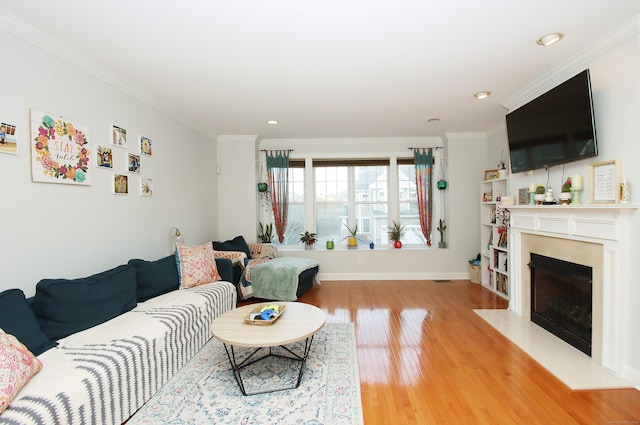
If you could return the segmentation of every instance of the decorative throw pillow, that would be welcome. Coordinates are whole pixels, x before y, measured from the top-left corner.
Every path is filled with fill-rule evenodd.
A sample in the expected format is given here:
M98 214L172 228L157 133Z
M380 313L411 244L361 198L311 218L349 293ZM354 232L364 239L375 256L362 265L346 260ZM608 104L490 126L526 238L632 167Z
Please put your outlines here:
M127 264L133 265L136 271L137 293L137 298L138 302L142 302L152 298L177 289L179 288L179 278L174 254L155 261L147 261L140 259L130 259Z
M38 355L51 348L57 346L56 341L51 341L41 328L22 291L18 289L10 289L0 293L0 328L12 335L28 348L33 354Z
M36 357L21 343L12 335L6 333L0 328L0 414L4 411L22 388L42 367L41 361Z
M220 276L218 272L213 252L213 247L211 243L198 246L187 246L177 242L176 247L176 263L180 280L180 289L187 289L195 286L220 280Z
M251 259L251 253L250 249L243 236L238 236L234 238L234 239L222 242L216 241L212 242L214 249L218 251L237 251L244 252L247 256L247 258Z

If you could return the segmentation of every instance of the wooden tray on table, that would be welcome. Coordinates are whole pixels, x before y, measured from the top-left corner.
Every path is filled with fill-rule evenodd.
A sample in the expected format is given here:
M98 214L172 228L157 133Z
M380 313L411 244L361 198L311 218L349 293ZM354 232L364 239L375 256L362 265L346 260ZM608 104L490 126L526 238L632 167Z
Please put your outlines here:
M271 325L278 319L280 318L286 309L286 305L278 304L263 304L258 306L245 316L244 321L249 324L254 325L266 326ZM251 318L254 314L259 313L266 307L273 305L278 305L278 313L269 320L263 320L259 318Z

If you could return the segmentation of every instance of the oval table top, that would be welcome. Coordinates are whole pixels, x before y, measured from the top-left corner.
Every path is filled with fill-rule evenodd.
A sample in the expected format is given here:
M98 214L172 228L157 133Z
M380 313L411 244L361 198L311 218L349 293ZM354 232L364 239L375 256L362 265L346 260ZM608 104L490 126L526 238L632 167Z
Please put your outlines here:
M325 316L322 310L312 305L298 302L284 302L275 301L266 303L247 305L231 310L218 317L212 322L211 329L213 336L224 343L241 347L271 347L289 344L305 339L313 335L323 327L325 322ZM267 304L285 305L286 309L278 319L271 325L252 325L244 321L246 316L259 306Z

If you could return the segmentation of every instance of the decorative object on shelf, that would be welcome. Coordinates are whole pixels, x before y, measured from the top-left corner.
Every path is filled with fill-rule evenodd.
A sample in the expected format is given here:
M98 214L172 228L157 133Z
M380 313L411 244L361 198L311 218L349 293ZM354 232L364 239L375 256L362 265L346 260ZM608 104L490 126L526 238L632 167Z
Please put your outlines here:
M373 241L372 240L369 244L370 249L373 250L375 247L375 245Z
M622 178L620 182L620 202L625 204L630 202L630 192L628 180L626 178Z
M271 243L273 238L273 223L270 223L266 225L263 225L260 221L259 225L260 229L258 236L262 243Z
M579 205L581 204L579 196L579 192L583 191L583 180L582 175L575 175L570 178L572 179L571 184L571 188L570 188L572 195L572 199L571 203L575 205Z
M257 183L257 188L258 192L262 193L267 192L268 188L268 184L263 182L259 183Z
M590 164L590 199L591 203L616 203L620 202L619 193L620 171L620 161L616 160L612 160Z
M445 220L441 219L440 218L439 223L437 229L440 233L440 241L438 247L441 248L447 248L446 243L444 239L444 231L448 228L445 224Z
M498 170L496 169L492 170L485 170L484 172L484 176L483 180L486 181L496 179L498 174Z
M500 162L499 160L497 174L496 178L506 178L508 173L508 171L506 168L506 156L504 151L503 150L501 157Z
M334 243L333 239L331 239L326 241L326 249L329 250L333 250L334 248Z
M405 225L400 222L392 221L392 226L388 228L388 235L389 239L393 241L394 248L401 248L402 246L401 238L405 235Z
M536 187L536 191L534 196L535 204L538 205L542 205L545 199L545 190L544 186L540 184Z
M558 197L559 202L557 202L561 205L566 205L570 204L572 195L571 194L571 190L572 182L571 177L568 177L564 183L563 184L561 190L561 192Z
M313 245L317 240L317 233L313 233L308 231L304 231L306 232L300 234L300 241L304 243L307 250L312 249Z
M347 239L347 245L348 249L357 249L358 245L358 240L357 233L358 229L357 225L355 226L353 230L345 223L345 226L349 232L349 236L346 236L343 240Z
M547 205L554 205L557 203L556 202L553 196L553 191L552 187L549 186L546 193L544 200L544 204Z

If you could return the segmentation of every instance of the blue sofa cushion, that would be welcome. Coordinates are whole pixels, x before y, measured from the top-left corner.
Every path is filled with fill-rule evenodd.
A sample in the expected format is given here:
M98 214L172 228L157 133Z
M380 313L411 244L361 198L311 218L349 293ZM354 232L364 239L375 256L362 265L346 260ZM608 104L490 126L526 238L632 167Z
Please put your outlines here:
M136 296L136 272L134 267L130 265L123 265L89 277L71 280L65 279L43 279L36 286L33 309L36 317L43 331L50 339L55 340L97 325L132 309L137 305Z
M137 292L137 301L142 302L154 297L161 295L179 288L179 277L174 254L155 261L147 261L139 259L132 259L127 263L134 267L136 272Z
M45 335L37 321L22 291L18 289L11 289L0 292L0 328L17 338L20 342L26 346L29 351L35 355L39 355L49 349L54 347L58 344L51 340Z
M247 258L251 259L251 253L249 248L243 236L238 236L234 238L234 239L222 242L214 241L212 242L214 250L221 251L237 251L244 252L247 256Z

